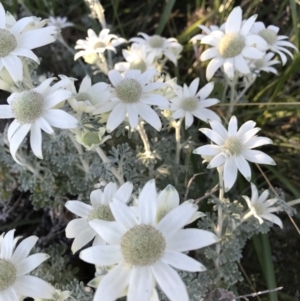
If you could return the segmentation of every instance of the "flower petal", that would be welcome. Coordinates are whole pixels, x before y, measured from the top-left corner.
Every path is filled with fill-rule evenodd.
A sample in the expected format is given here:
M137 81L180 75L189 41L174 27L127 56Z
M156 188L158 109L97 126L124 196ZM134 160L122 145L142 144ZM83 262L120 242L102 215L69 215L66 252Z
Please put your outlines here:
M204 145L194 150L193 153L195 154L209 156L214 156L218 155L221 151L221 150L220 146L216 145Z
M79 250L82 248L91 241L93 240L93 239L96 235L95 231L93 230L89 227L90 228L87 228L76 235L72 245L71 249L74 255L78 250Z
M220 134L210 129L205 128L201 128L201 129L198 130L200 131L207 136L210 140L219 145L223 145L224 143L224 139L219 135Z
M251 170L249 164L245 159L242 155L235 157L235 162L238 169L240 171L247 181L250 181L251 179Z
M69 222L65 230L66 236L68 238L74 238L81 232L89 228L89 226L87 220L84 218L76 218Z
M234 158L227 158L224 165L224 180L225 192L229 191L231 189L235 182L237 178L237 167Z
M115 194L114 197L115 198L125 203L129 203L128 202L131 196L133 188L133 184L131 182L127 182L120 186L120 187Z
M232 10L227 19L225 27L225 32L226 34L233 33L239 33L240 29L241 29L242 19L242 10L240 6L237 6Z
M17 268L17 277L24 275L31 272L51 256L47 255L49 254L38 253L36 254L34 254L24 259L20 262L18 263Z
M156 112L150 107L146 104L141 103L137 103L136 105L138 109L139 115L147 122L158 131L162 130L161 129L161 122Z
M90 197L91 203L93 207L99 205L103 204L102 203L102 200L103 194L102 190L98 189L91 191Z
M249 149L242 151L242 154L245 158L247 160L254 163L272 165L276 165L276 164L272 158L266 154L261 151L255 150L247 150Z
M42 150L42 135L41 130L37 123L33 123L31 127L30 138L30 142L31 148L35 156L36 156L41 159L43 159Z
M117 191L117 184L112 182L110 182L105 186L102 197L102 204L107 205L111 202L114 196Z
M68 113L62 110L56 109L48 109L46 113L42 117L51 125L58 128L65 129L72 129L77 127L78 125L78 120L74 117Z
M12 109L10 105L0 105L0 118L3 119L14 118L14 116L12 112Z
M19 245L16 248L12 256L12 260L16 265L28 256L28 255L36 243L38 239L38 237L36 236L31 236L21 241Z
M108 132L111 132L117 128L122 122L125 118L127 110L126 109L127 106L122 103L118 103L113 109L110 114L107 121L106 127Z

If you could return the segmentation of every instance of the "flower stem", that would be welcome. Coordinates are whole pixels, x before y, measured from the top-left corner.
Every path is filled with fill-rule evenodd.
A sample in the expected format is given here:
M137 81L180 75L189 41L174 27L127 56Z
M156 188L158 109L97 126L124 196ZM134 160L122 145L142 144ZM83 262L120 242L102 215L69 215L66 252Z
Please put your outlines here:
M112 173L115 176L119 183L121 185L125 183L123 177L117 170L114 166L107 167ZM111 163L109 159L104 152L98 145L95 149L95 150L101 159L104 163L109 164Z
M182 117L176 124L174 128L175 128L175 134L176 146L175 163L178 164L179 164L180 160L180 154L181 148L182 146L180 140L181 142L181 126L183 119Z

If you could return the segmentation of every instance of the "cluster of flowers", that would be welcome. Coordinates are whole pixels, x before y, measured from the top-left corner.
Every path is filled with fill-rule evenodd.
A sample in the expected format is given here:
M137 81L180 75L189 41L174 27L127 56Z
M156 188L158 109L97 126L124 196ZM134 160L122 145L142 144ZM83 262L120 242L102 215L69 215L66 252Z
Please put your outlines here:
M110 136L103 137L106 130L109 134L123 122L128 122L132 130L136 130L143 119L159 132L162 126L158 110L169 112L170 120L185 120L185 129L192 125L195 117L210 124L212 129L204 128L199 129L213 142L193 150L195 154L201 155L209 163L208 168L218 168L224 182L225 193L233 187L239 170L247 181L251 181L251 171L248 161L260 164L276 164L271 157L253 148L272 143L271 139L256 136L259 130L254 121L248 121L239 128L236 116L231 117L226 131L217 114L208 108L218 103L219 99L209 98L215 86L211 81L199 90L199 78L194 79L190 85L179 86L173 78L165 82L159 74L167 60L177 63L182 47L175 38L167 39L157 35L151 36L141 33L141 37L132 38L130 48L122 51L126 62L117 63L107 74L111 84L100 82L93 85L90 77L86 76L81 83L79 90L75 88L74 79L61 75L60 80L53 84L54 78L48 78L35 87L24 88L23 72L27 67L28 59L40 62L31 50L53 42L57 34L57 26L64 28L67 21L60 19L56 26L43 27L47 22L29 16L16 22L4 9L0 2L0 79L3 86L12 93L7 100L8 105L0 105L0 118L14 118L8 129L7 137L11 154L15 161L22 164L17 152L26 135L30 132L30 145L35 156L42 159L42 130L50 135L54 133L53 127L72 130L78 142L92 150L94 146L105 142ZM197 229L182 229L187 225L201 216L192 200L180 204L178 192L170 185L157 195L155 180L147 182L133 206L127 206L132 199L133 184L127 182L119 187L114 183L108 183L103 192L99 189L91 192L91 206L75 200L67 202L66 207L80 217L70 222L66 229L67 238L75 238L71 250L76 252L94 239L93 246L80 252L80 258L99 267L107 267L107 273L96 280L97 288L94 300L114 300L126 294L129 301L140 300L159 300L155 288L156 282L171 300L188 300L188 294L184 284L173 268L193 272L200 272L206 270L202 264L183 253L216 243L220 237L211 232ZM213 46L201 54L201 60L213 59L207 67L207 80L211 79L217 69L222 68L229 80L239 76L250 75L252 70L276 72L271 66L278 61L271 61L276 51L285 65L286 59L285 53L292 55L284 46L296 48L290 43L283 40L287 37L277 35L279 29L273 25L265 28L262 22L255 23L256 15L243 22L241 7L236 7L222 26L201 27L207 35L198 35L192 39ZM50 299L57 293L53 288L38 278L26 275L48 258L45 254L37 254L27 257L38 239L32 236L24 240L16 247L18 239L14 239L14 230L0 236L0 300L18 301L17 295ZM75 59L82 57L91 64L103 63L105 51L116 51L115 47L127 41L109 33L109 29L103 29L98 36L89 28L87 40L78 40L75 48L81 50L75 55ZM250 210L243 217L242 222L254 215L261 224L266 219L282 227L280 219L272 213L279 210L273 206L278 199L268 199L268 189L259 197L256 186L251 182L252 198L244 196ZM100 128L96 134L80 127L82 113L101 117L106 123L106 128ZM69 105L69 112L64 111L66 100Z

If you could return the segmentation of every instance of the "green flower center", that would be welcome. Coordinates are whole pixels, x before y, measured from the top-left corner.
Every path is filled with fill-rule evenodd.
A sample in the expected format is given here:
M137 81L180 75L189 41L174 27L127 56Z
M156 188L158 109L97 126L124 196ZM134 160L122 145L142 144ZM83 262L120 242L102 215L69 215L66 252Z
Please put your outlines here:
M90 220L97 219L107 221L115 221L115 219L113 215L109 206L108 205L104 205L100 204L94 207L89 214L88 217L87 221L92 221Z
M231 58L236 56L240 54L244 48L245 46L245 40L243 36L239 34L235 33L229 33L224 36L221 40L219 44L218 50L222 58Z
M150 265L156 262L162 255L166 247L166 243L164 238L160 231L149 225L137 225L132 228L123 235L121 242L121 250L124 258L127 263L134 266L145 266Z
M277 33L274 31L270 29L265 29L259 32L259 36L261 36L269 45L273 45L277 40Z
M0 57L4 57L6 56L12 51L17 48L17 41L14 35L9 32L8 30L4 29L0 29Z
M79 101L86 101L86 100L90 101L91 99L91 97L88 93L84 92L79 92L75 97L76 100Z
M258 59L254 61L254 63L255 67L259 69L263 67L264 67L265 64L263 59Z
M16 278L17 271L15 266L14 265L14 264L9 261L2 259L0 259L0 292L8 288L9 287L15 282Z
M124 103L129 104L139 102L140 99L142 94L142 87L140 83L133 79L124 79L118 84L116 88L115 87L117 97Z
M185 98L181 103L181 107L183 110L191 112L197 109L198 105L198 99L195 97L188 97L190 98Z
M94 144L98 144L102 141L99 139L99 135L98 132L85 132L82 136L82 142L89 147L90 147Z
M17 121L22 124L32 123L38 119L43 114L44 108L44 99L43 95L38 93L34 91L25 91L16 95L16 96L13 100L11 105L13 114Z
M243 145L239 139L240 138L234 137L228 137L225 141L225 143L223 147L224 152L231 157L240 155L242 153L243 149Z
M146 71L147 67L147 65L143 60L139 59L136 60L130 64L130 69L136 69L141 71L142 73Z
M161 36L157 35L153 35L148 41L149 45L153 48L162 48L164 43L164 39Z
M106 47L105 43L101 41L97 41L93 46L94 50L96 50L100 48L105 48Z

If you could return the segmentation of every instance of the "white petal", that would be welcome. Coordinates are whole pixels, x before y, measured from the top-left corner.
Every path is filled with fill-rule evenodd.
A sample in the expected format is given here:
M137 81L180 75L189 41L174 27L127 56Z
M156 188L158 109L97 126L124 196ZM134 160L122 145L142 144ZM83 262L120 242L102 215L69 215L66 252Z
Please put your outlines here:
M138 109L139 115L147 122L158 131L162 130L161 129L161 122L156 112L151 108L147 105L142 103L137 103L136 105Z
M88 91L91 87L92 86L91 79L89 75L86 75L82 81L78 92L80 93L84 92L88 92Z
M120 246L114 245L102 245L98 246L94 246L81 251L79 257L84 261L93 264L97 266L110 266L116 264L122 260L122 255L121 251Z
M114 108L120 103L116 101L112 101L114 102L108 102L104 104L102 104L98 107L97 108L97 109L93 111L93 115L96 115L111 111Z
M214 156L218 155L221 151L221 150L220 146L214 145L205 145L198 148L193 151L194 154L210 156Z
M7 135L9 143L10 143L12 137L17 130L21 125L16 119L10 124L10 125L8 129Z
M273 143L271 139L264 137L252 137L254 138L250 138L245 144L244 142L244 148L253 148L264 145L268 144L272 144Z
M263 52L262 52L256 48L254 47L245 47L242 51L242 55L247 58L252 59L262 59L263 57Z
M128 117L129 123L132 129L136 129L136 128L138 125L138 110L135 104L128 104L127 107Z
M242 154L245 158L247 160L254 163L272 165L276 165L276 164L272 158L264 153L260 151L256 150L244 150Z
M38 237L36 236L31 236L20 242L20 243L16 248L14 252L12 257L12 261L16 264L17 264L21 261L26 258L36 243L38 239Z
M18 263L17 268L17 277L24 275L31 272L51 256L41 253L37 253L39 254L34 254L24 259L20 262Z
M228 77L228 78L232 80L234 76L234 60L233 58L229 58L227 59L226 59L223 65L224 69L224 71Z
M224 139L226 139L228 137L228 133L224 126L219 122L213 120L209 122L211 127L212 127L212 129L216 132Z
M138 224L137 220L134 214L125 203L117 199L115 199L110 203L110 207L115 219L126 231L135 226Z
M223 165L226 159L226 156L222 153L221 153L216 156L210 161L208 166L206 167L209 168L213 168Z
M268 199L269 195L269 193L270 193L268 189L264 190L263 192L259 197L257 201L258 203L262 203L266 201Z
M151 266L151 268L157 282L162 290L170 300L175 301L189 301L187 290L184 283L183 282L177 273L168 265L162 262L157 262Z
M248 35L257 17L257 15L254 15L252 16L244 22L244 23L241 28L240 33L241 35L246 36Z
M207 136L210 140L219 145L223 145L224 143L224 139L219 135L220 134L210 129L205 128L201 128L201 129L198 130L200 131Z
M198 89L199 83L199 78L195 78L192 82L189 87L189 92L191 96L196 95Z
M165 250L163 255L160 260L167 264L168 264L177 269L180 270L192 272L201 272L206 270L206 269L203 264L188 256L177 251L166 249L168 250Z
M250 72L249 66L248 65L242 55L241 54L234 57L234 65L237 70L243 74L249 74Z
M82 248L91 241L92 241L96 234L95 231L89 228L88 228L84 230L77 235L76 236L73 242L71 249L74 255L74 253L75 253Z
M245 143L260 131L260 128L255 128L253 129L252 129L245 133L240 139L240 140L243 144Z
M23 81L23 67L21 59L19 57L11 55L9 55L1 59L4 67L5 67L15 83L18 84Z
M90 195L90 198L92 206L101 205L102 203L102 198L103 194L101 190L99 189L95 190L93 190Z
M217 242L218 240L217 236L213 233L209 231L197 229L183 229L178 231L170 237L168 237L166 241L167 245L167 249L174 250L180 252L184 252L188 251L195 250L208 246Z
M32 151L33 151L34 155L41 159L43 159L42 150L42 135L41 130L37 123L33 123L31 127L30 139L30 143Z
M152 293L154 287L154 283L152 273L150 267L146 266L144 267L133 267L130 274L130 278L127 299L127 301L134 301L149 300Z
M156 214L157 206L156 199L157 195L156 191L155 180L149 180L144 186L139 196L139 205L138 203L139 211L139 219L141 224L155 225Z
M3 6L1 2L0 4L0 29L6 29L6 14Z
M49 134L53 134L54 132L52 128L46 120L42 117L41 117L36 120L36 124L44 131Z
M10 105L0 105L0 118L6 119L7 118L12 118L14 117L12 111L12 109Z
M235 182L237 178L237 167L234 158L227 158L226 162L225 160L224 171L224 180L225 192L229 191L231 189Z
M217 57L213 59L212 59L208 65L206 71L206 77L208 81L212 78L216 71L223 65L225 59Z
M52 108L53 107L72 96L72 93L69 91L61 89L59 89L50 94L45 98L45 102L44 107L46 109Z
M117 190L117 184L112 182L111 182L107 184L104 189L102 199L102 204L107 205L111 202Z
M15 291L12 287L8 287L8 288L2 291L0 291L0 300L11 301L18 301L20 300Z
M62 110L56 109L49 109L43 116L44 119L51 125L58 128L67 129L72 129L77 127L78 123L77 119L66 112Z
M117 128L122 122L125 118L126 114L126 105L120 103L116 105L111 112L108 118L106 127L108 132L111 132Z
M193 123L194 119L193 115L189 112L186 112L185 115L185 129L188 129Z
M129 282L130 274L131 270L125 268L121 265L118 265L108 272L109 273L104 276L101 281L98 287L94 296L94 301L114 301L123 295L125 288L128 286Z
M162 232L165 238L166 237L170 236L180 229L184 227L186 225L193 215L197 210L197 206L187 202L184 203L180 205L181 206L176 207L166 214L157 225L157 229Z
M49 78L43 81L40 85L33 89L35 91L41 94L44 94L49 87L52 82L57 78L53 77L51 78Z
M81 232L89 228L89 226L87 220L84 218L77 218L69 222L65 230L66 236L68 238L74 238Z
M258 191L256 186L254 185L256 184L250 183L251 185L251 203L257 202L258 198Z
M240 6L238 6L233 9L229 15L226 22L225 29L226 34L231 33L239 33L240 29L241 29L242 19L242 10Z
M33 276L28 275L25 275L18 277L13 285L13 287L18 295L20 295L33 298L52 299L55 293L55 289L49 284L43 280Z
M89 213L90 213L93 208L93 207L80 201L67 201L67 203L65 205L66 208L70 211L78 216L85 218L88 218Z
M115 194L114 197L115 198L125 203L129 203L128 202L131 196L133 188L133 184L131 182L127 182L120 186L120 187Z
M169 184L167 187L160 192L157 198L157 212L161 211L163 212L167 211L167 212L178 206L179 206L180 200L179 194L178 194L177 190L173 186Z
M213 48L210 48L206 50L201 54L200 59L201 61L205 61L211 59L215 57L218 57L219 53L217 48L215 47L211 47Z
M115 70L111 70L110 72L109 70L108 76L110 80L114 87L115 87L124 79L119 72Z
M151 79L152 79L155 74L157 74L157 70L155 69L150 69L152 70L148 70L140 75L138 79L137 79L140 84L144 86L144 85L148 84Z
M246 179L248 181L252 180L251 179L251 170L249 164L245 159L242 155L235 157L235 162L238 169Z
M40 63L40 60L38 58L31 50L23 48L18 48L14 50L10 53L13 55L18 56L22 56L30 59L34 61L38 64Z
M9 230L11 231L7 232L3 239L2 244L1 251L0 255L1 254L0 258L3 259L10 259L12 256L14 245L14 236L15 230Z
M213 121L221 122L221 120L219 116L215 113L212 111L208 109L202 108L201 111L205 118L206 119L202 119L207 122L210 121L214 120ZM199 116L196 110L195 112L193 112L194 115L199 118ZM201 105L201 100L200 103Z
M283 228L283 225L281 220L275 215L270 213L266 213L261 215L260 216L260 217L269 221L276 224L281 228Z
M134 79L136 79L141 75L141 71L139 70L129 69L131 70L128 70L125 74L125 78Z
M160 95L156 94L146 94L141 100L141 102L151 105L155 105L165 107L169 107L169 101L164 97Z
M229 137L234 136L236 135L238 126L237 122L237 118L234 116L232 116L229 122L228 129L228 135Z
M123 228L116 222L111 222L100 220L93 220L89 222L89 224L97 233L99 235L108 243L111 244L119 244L121 239L121 238L125 232Z
M237 136L240 138L247 132L255 127L256 123L253 121L247 121L247 122L243 124L240 128L237 133Z
M175 111L172 116L173 119L177 119L181 118L185 116L185 111L182 109L178 109L180 110Z

